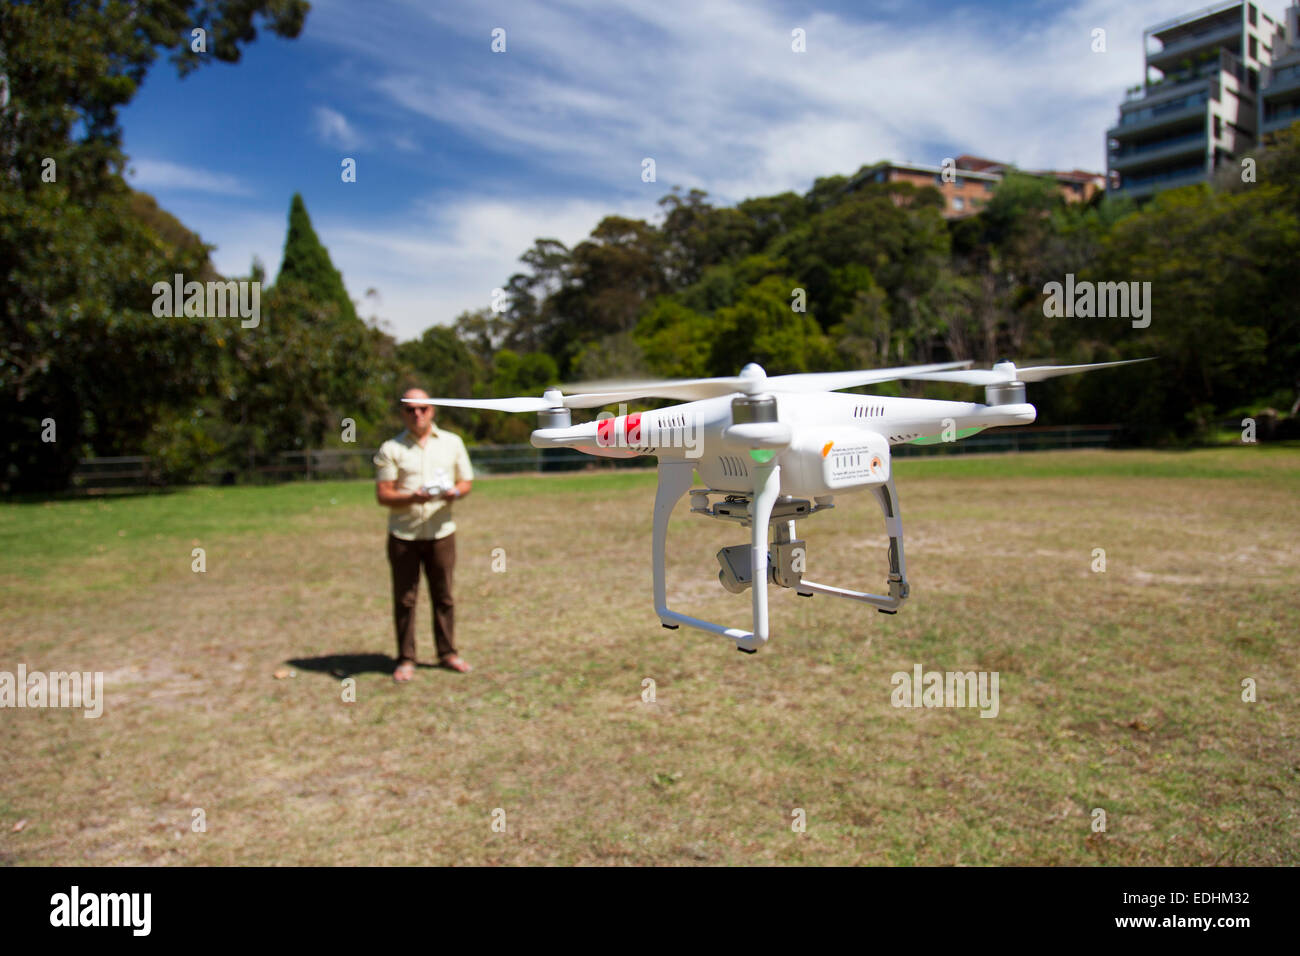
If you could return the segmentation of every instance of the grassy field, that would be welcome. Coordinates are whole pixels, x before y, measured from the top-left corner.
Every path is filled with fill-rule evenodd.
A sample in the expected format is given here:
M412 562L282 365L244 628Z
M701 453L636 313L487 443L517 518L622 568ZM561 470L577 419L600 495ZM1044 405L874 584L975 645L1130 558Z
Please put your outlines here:
M913 599L894 618L848 602L773 593L773 640L753 657L703 632L661 630L651 602L649 557L653 472L488 478L458 507L458 641L472 675L423 667L406 687L391 682L393 642L383 515L367 482L186 490L162 496L0 505L0 669L104 671L106 700L98 720L71 709L0 709L0 862L18 864L1294 864L1300 861L1300 686L1300 451L1254 447L1196 452L1074 452L897 462ZM884 584L885 540L873 499L857 495L803 524L811 579L879 591ZM745 626L749 601L719 588L714 551L743 540L739 528L689 514L683 502L671 527L670 591L679 610ZM893 708L891 674L924 670L987 670L1000 674L1000 710ZM432 658L431 615L422 590L420 646ZM192 571L192 548L206 549L206 572ZM1242 702L1243 679L1256 681L1258 701ZM645 677L656 681L656 702L642 702ZM1093 572L1094 548L1105 549L1106 572ZM1106 831L1093 832L1094 810L1106 811ZM505 549L505 572L492 570L495 548ZM806 832L792 830L795 808L805 811Z

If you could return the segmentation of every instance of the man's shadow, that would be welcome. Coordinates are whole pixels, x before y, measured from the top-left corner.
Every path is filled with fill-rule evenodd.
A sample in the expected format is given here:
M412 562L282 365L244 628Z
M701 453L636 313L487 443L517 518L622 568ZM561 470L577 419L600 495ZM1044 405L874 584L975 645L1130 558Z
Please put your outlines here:
M340 680L356 675L374 673L391 676L398 663L397 658L382 654L372 653L329 655L310 658L289 659L285 663L300 670L326 673ZM434 663L416 662L419 668L435 668L440 666Z

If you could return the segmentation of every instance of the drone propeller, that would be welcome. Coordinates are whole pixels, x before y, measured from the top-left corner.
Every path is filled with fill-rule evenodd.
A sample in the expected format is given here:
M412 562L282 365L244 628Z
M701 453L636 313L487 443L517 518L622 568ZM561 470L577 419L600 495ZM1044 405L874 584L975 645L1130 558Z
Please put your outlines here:
M428 405L479 409L519 413L548 411L558 408L591 408L609 404L610 400L601 395L563 395L556 390L548 389L542 397L520 397L485 399L436 398L416 399L402 398L403 403L414 405Z
M1153 359L1141 359L1089 364L1018 368L1011 362L998 362L991 370L971 369L956 371L938 371L907 375L902 377L917 380L951 382L979 386L1003 385L1014 383L1035 382L1058 376L1148 361Z
M769 377L760 365L752 363L745 366L738 376L681 380L582 383L564 387L568 392L591 398L604 397L610 402L654 397L691 401L739 393L751 395L767 392L804 392L829 391L900 379L926 373L969 367L970 360L893 368L836 372L787 374Z
M768 377L762 367L753 363L746 365L738 376L634 382L594 382L549 389L540 397L477 399L440 398L402 399L408 404L471 408L510 412L539 412L562 408L591 408L645 398L658 398L693 401L739 393L749 395L772 391L785 392L829 391L966 367L972 363L965 361L882 369L839 372L794 374Z
M484 399L463 399L441 398L415 399L402 398L403 403L413 405L430 405L481 409L511 412L523 412L544 411L552 408L552 403L542 398L518 397L514 398Z
M1017 385L1063 375L1151 360L1134 360L1067 366L1041 366L1019 369L1011 362L999 362L990 370L970 369L970 360L869 370L788 374L769 377L759 364L749 363L738 376L634 382L595 382L566 386L567 394L559 388L548 388L541 397L474 399L447 398L403 399L407 404L471 408L519 413L552 411L557 409L590 408L646 398L659 398L692 401L737 394L788 393L830 391L903 379L989 386Z

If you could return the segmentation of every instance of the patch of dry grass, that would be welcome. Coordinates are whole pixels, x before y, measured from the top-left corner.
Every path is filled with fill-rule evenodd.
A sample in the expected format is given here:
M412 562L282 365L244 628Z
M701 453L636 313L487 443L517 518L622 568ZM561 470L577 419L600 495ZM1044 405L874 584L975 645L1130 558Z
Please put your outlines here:
M408 687L391 682L392 628L381 511L365 483L194 492L113 504L97 524L98 502L5 507L0 515L10 557L0 560L0 669L105 671L104 716L61 710L0 710L0 860L11 864L742 863L871 864L1295 864L1300 843L1297 720L1297 453L1245 449L1179 454L1083 452L898 463L912 601L894 618L848 602L773 593L774 639L753 657L701 632L661 630L650 600L649 534L654 478L649 474L484 479L458 508L458 642L473 675L422 668ZM884 538L873 500L859 495L804 523L812 579L878 590L884 583ZM742 539L738 528L688 514L683 502L671 527L670 591L679 610L744 625L749 602L718 587L713 552ZM1001 711L894 709L890 675L919 663L930 670L998 670ZM420 640L432 657L430 608L422 594ZM207 573L191 572L191 546L207 549ZM1240 701L1244 677L1258 681L1258 703ZM1091 832L1093 808L1106 810L1106 833ZM793 809L806 810L807 832L791 832ZM1106 573L1092 572L1093 548L1106 549ZM656 681L656 703L641 702L644 677ZM505 548L506 573L492 572L492 550ZM207 832L191 832L193 809L203 809ZM493 809L505 810L506 832L491 830ZM347 674L355 678L356 703L342 700ZM223 508L240 516L234 531L222 530Z

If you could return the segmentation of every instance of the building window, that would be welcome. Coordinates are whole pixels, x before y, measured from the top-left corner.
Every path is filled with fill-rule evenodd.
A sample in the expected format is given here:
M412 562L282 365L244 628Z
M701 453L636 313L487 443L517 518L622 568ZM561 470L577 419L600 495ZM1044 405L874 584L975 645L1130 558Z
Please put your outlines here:
M1253 4L1248 4L1248 20L1250 25L1255 26L1257 21L1257 7Z
M1214 121L1214 138L1218 139L1222 138L1222 121L1220 116L1216 115L1213 117Z
M985 192L990 193L990 194L994 192L995 184L992 182L985 181L983 184Z
M1257 40L1255 36L1249 36L1249 57L1252 59L1257 59L1258 55Z
M963 211L965 205L964 200L960 197L953 197L952 202L952 207L954 211Z

